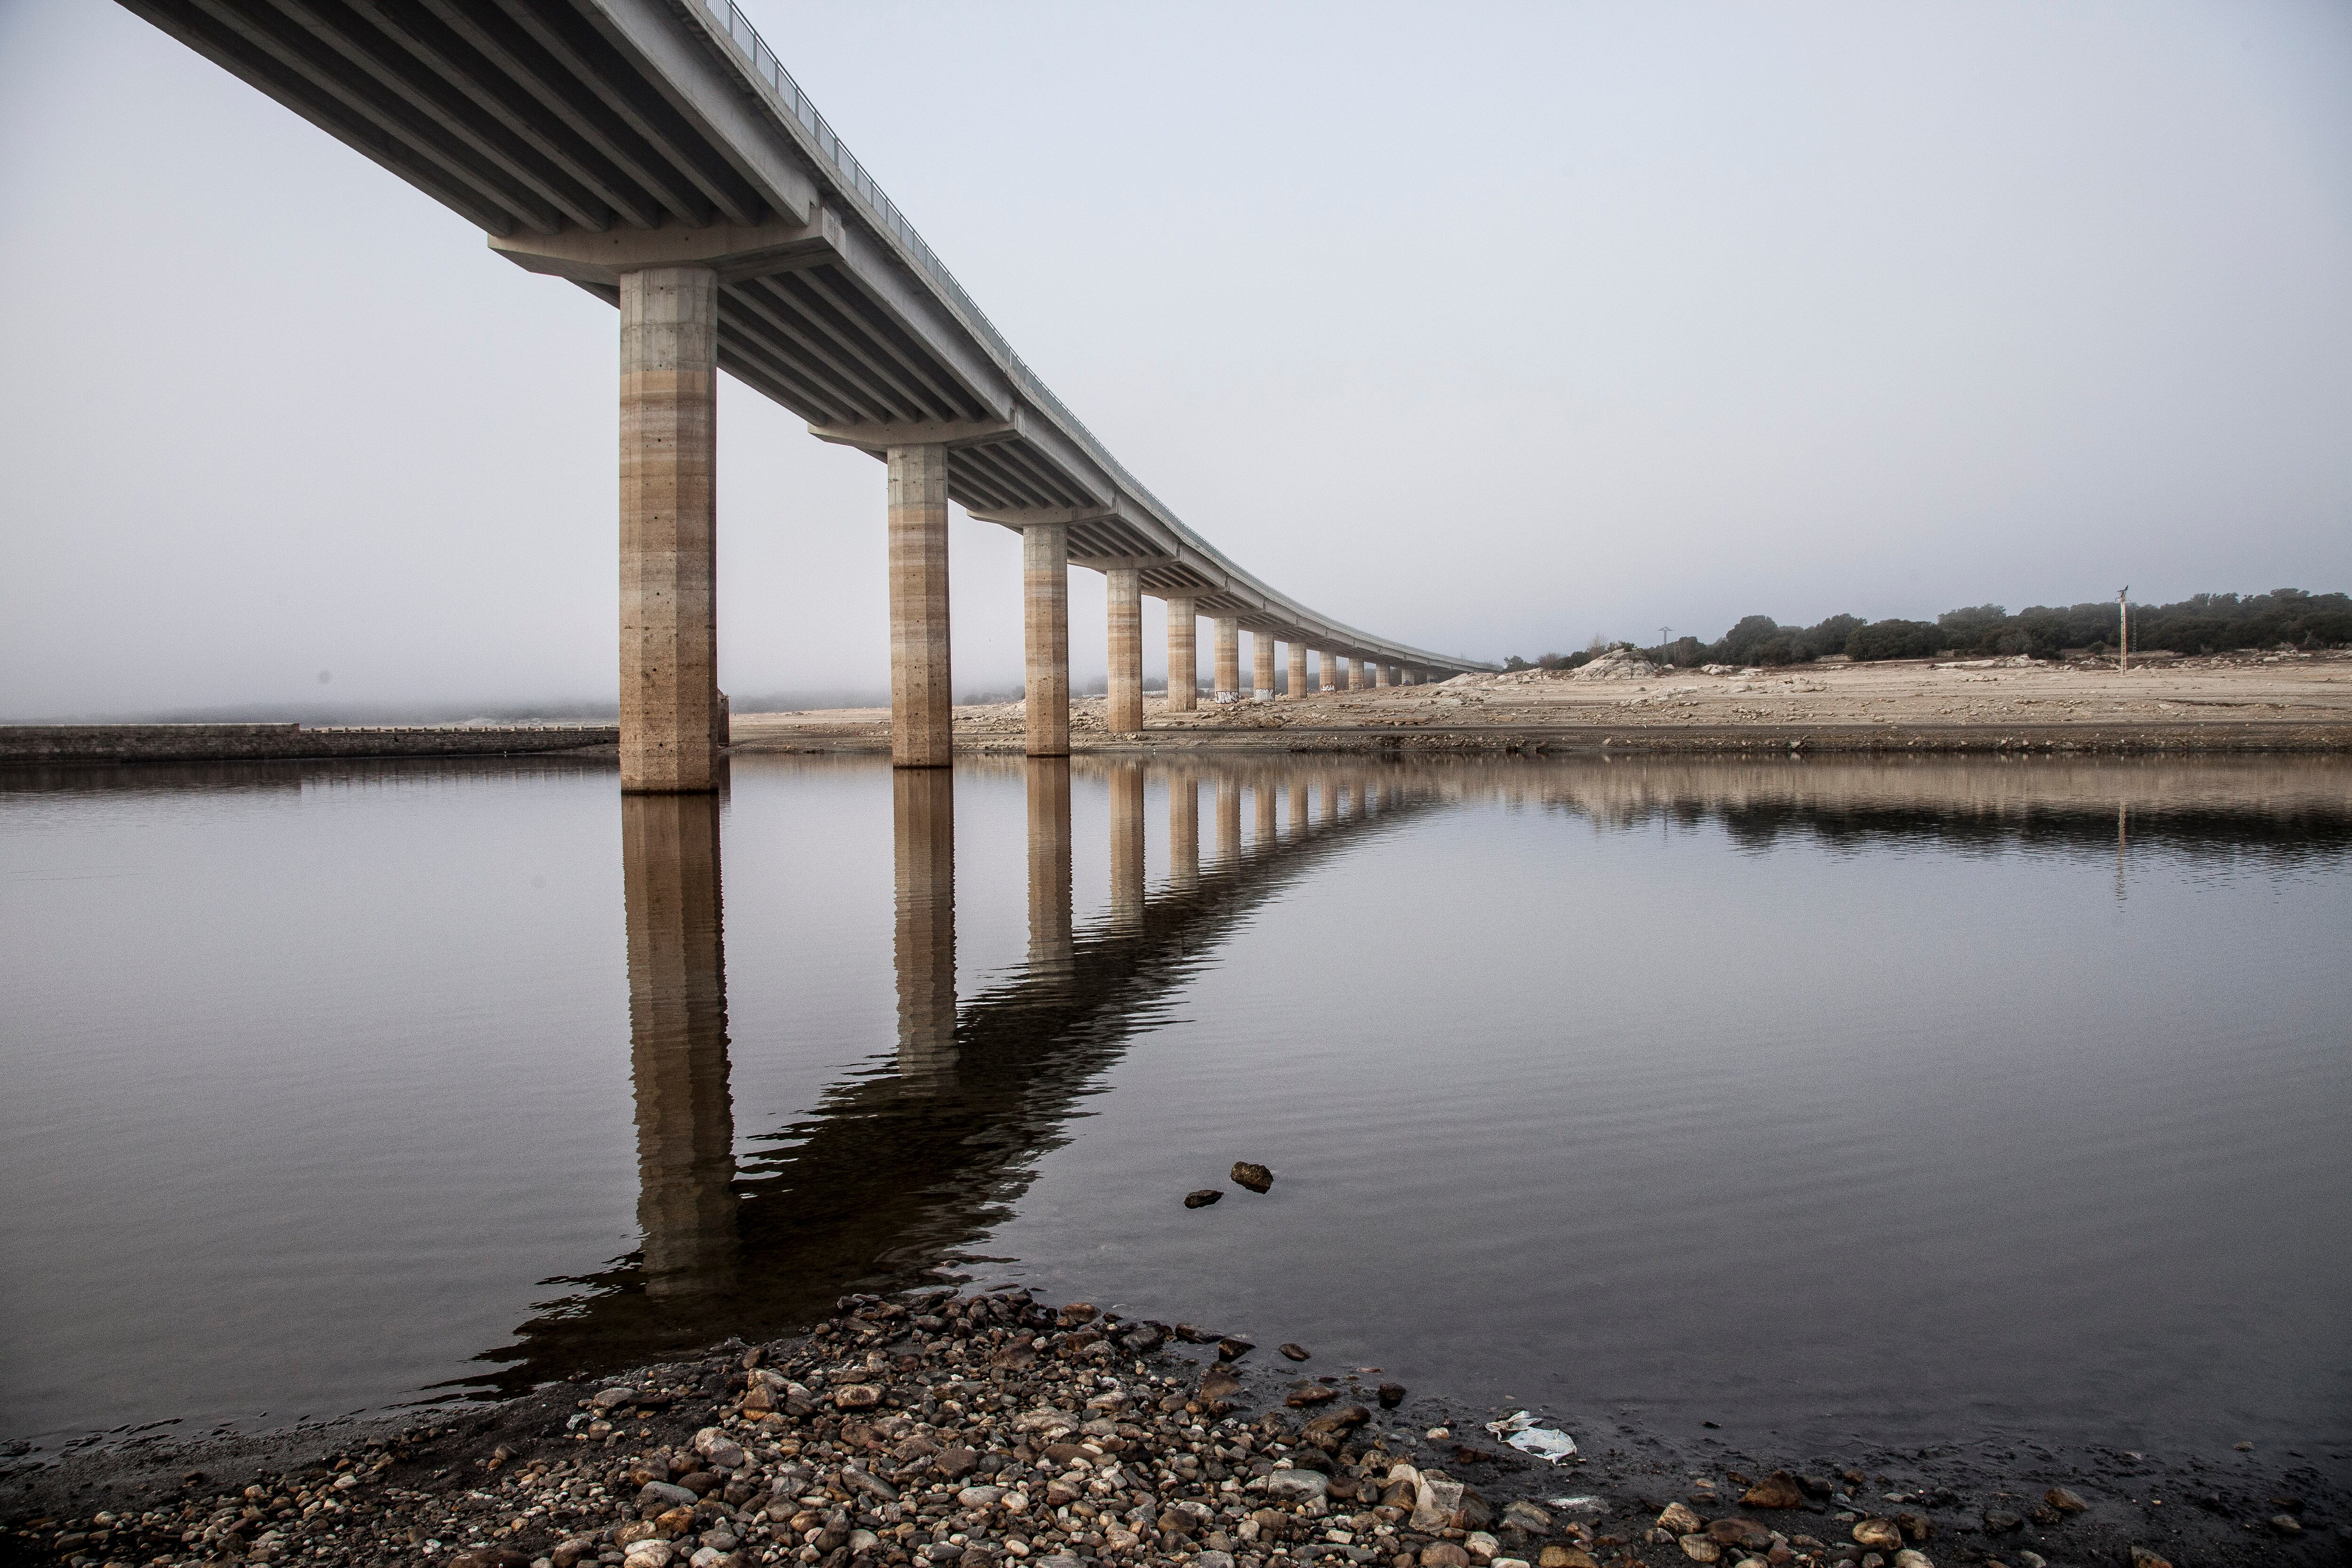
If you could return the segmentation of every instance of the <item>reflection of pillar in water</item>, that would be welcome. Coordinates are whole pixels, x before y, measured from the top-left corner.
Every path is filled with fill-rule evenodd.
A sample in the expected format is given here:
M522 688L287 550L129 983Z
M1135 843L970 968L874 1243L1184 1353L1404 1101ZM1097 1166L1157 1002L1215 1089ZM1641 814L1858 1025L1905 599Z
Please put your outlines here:
M898 1069L903 1079L921 1079L951 1071L954 1063L956 1011L955 973L953 773L941 768L894 772L895 957L899 1019Z
M1170 885L1178 891L1188 891L1197 888L1199 879L1199 817L1197 781L1189 771L1170 773L1169 792L1170 845Z
M1277 810L1276 791L1262 775L1252 788L1255 812L1254 843L1260 847L1270 846L1277 836Z
M1310 827L1311 809L1311 785L1304 781L1295 781L1290 787L1290 810L1291 832L1294 839L1303 837Z
M1216 824L1216 858L1221 866L1228 866L1239 857L1241 842L1240 791L1237 782L1229 774L1220 776L1216 784L1215 820Z
M1027 765L1029 964L1036 972L1065 973L1072 963L1072 899L1071 786L1070 764L1066 758L1032 758Z
M1341 818L1343 786L1336 778L1326 782L1325 821L1329 825L1336 825Z
M707 794L623 795L624 872L634 1088L640 1174L639 1213L646 1289L656 1296L723 1289L733 1270L738 1241L723 963L718 795Z
M1129 928L1140 923L1144 907L1144 774L1140 763L1113 763L1108 769L1109 814L1111 838L1110 872L1110 910L1113 928Z

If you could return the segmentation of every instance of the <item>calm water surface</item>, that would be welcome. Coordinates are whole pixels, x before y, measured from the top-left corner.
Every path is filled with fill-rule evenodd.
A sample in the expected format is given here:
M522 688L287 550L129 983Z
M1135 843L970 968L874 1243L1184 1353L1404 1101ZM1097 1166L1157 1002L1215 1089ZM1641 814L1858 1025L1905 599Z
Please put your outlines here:
M845 1289L969 1278L1282 1340L1467 1401L1541 1405L1582 1436L1700 1429L1757 1447L2016 1436L2187 1452L2252 1437L2340 1462L2352 1436L2352 769L2320 762L1507 764L984 763L911 775L864 759L737 758L724 800L625 799L597 762L141 769L0 774L0 1434L49 1451L95 1433L264 1426L502 1390L799 1324ZM1181 1208L1240 1157L1276 1168L1274 1193Z

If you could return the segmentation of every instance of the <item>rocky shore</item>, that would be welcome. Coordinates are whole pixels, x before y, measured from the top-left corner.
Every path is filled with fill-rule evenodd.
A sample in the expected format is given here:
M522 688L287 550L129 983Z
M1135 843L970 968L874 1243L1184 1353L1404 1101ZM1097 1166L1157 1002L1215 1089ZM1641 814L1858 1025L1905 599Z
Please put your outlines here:
M1997 1470L1959 1456L1855 1454L1838 1463L1667 1453L1655 1442L1547 1460L1509 1447L1507 1426L1459 1417L1365 1369L1318 1372L1307 1346L1265 1352L1238 1336L1032 1300L1026 1291L854 1297L804 1337L751 1346L736 1341L624 1376L556 1384L509 1404L184 1448L92 1454L10 1479L0 1489L10 1559L87 1568L212 1563L418 1564L422 1568L1116 1568L1160 1563L1199 1568L1591 1568L1696 1563L1738 1567L2113 1564L2119 1568L2343 1561L2352 1556L2352 1510L2320 1474L2263 1464L2164 1466L2130 1454L2089 1466L2039 1458Z

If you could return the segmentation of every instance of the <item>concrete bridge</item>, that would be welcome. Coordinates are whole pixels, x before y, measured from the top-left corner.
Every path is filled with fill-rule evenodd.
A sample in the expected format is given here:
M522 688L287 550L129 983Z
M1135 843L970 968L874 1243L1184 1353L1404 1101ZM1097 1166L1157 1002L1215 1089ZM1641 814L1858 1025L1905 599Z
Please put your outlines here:
M950 763L948 502L1024 537L1027 751L1058 756L1067 751L1067 566L1097 569L1108 578L1110 716L1115 733L1142 731L1140 595L1167 601L1171 704L1191 707L1197 684L1196 618L1213 621L1216 698L1272 700L1286 644L1289 692L1386 684L1496 668L1374 637L1312 610L1254 576L1192 530L1126 469L1023 362L838 138L729 0L122 0L145 18L486 230L492 249L528 269L576 283L620 308L620 694L624 791L708 792L724 732L715 660L715 396L720 368L805 418L815 437L866 450L887 463L894 763L910 768ZM1245 685L1239 644L1243 630L1254 638Z

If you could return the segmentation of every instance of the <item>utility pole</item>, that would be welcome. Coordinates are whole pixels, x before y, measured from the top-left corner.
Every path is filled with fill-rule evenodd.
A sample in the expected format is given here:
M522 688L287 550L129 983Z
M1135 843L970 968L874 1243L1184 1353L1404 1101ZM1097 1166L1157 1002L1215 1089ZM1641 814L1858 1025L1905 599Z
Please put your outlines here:
M2118 592L2119 619L2119 672L2128 671L2128 612L2127 600L2128 589L2127 585Z

